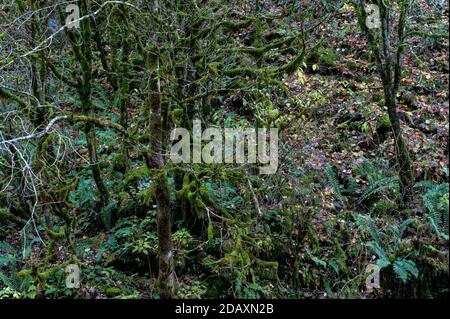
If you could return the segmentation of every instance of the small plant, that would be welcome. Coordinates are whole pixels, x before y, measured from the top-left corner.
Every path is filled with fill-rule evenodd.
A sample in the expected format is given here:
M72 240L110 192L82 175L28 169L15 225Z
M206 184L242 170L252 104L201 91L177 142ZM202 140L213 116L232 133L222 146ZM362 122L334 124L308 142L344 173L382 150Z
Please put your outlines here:
M17 266L18 258L19 254L17 250L6 242L0 242L0 286L6 285L6 288L10 288L12 292L13 291L20 290L20 281L17 275ZM10 275L8 277L7 273L2 271L2 269L6 269L8 267ZM2 295L0 292L0 296Z
M328 164L325 171L328 181L332 187L335 194L341 203L345 203L346 199L342 194L341 190L341 186L331 165Z
M378 198L381 194L386 193L392 197L398 192L399 186L399 180L398 176L392 176L388 174L384 168L380 165L376 165L365 158L362 163L358 164L355 171L355 175L363 179L367 180L368 186L361 195L356 203L361 205L364 201L371 200L378 196Z
M131 244L131 248L132 252L137 254L152 255L156 255L158 250L157 236L156 233L152 232L148 232L143 234L139 237L134 240Z
M391 224L385 232L384 232L377 227L373 219L365 215L355 215L355 221L359 229L363 235L367 235L371 240L367 241L366 246L370 248L378 257L377 264L381 269L391 267L396 275L403 283L407 283L411 277L418 278L419 271L414 261L409 258L409 254L404 255L405 250L402 246L403 242L403 235L406 229L413 221L413 219L408 219L398 225Z
M428 182L416 183L415 187L424 187L424 193L421 198L427 211L427 219L431 227L438 237L447 240L449 239L449 184L447 183L438 184L438 185Z
M5 287L2 289L0 289L0 299L18 299L22 298L22 297L21 293L17 291L10 287Z
M207 291L207 287L201 282L197 281L195 281L188 284L184 284L179 287L177 291L177 297L181 299L200 299L204 296Z
M183 229L176 231L172 236L172 238L173 242L176 247L180 247L184 248L189 246L191 242L192 238L192 236L189 232L189 231L185 229Z

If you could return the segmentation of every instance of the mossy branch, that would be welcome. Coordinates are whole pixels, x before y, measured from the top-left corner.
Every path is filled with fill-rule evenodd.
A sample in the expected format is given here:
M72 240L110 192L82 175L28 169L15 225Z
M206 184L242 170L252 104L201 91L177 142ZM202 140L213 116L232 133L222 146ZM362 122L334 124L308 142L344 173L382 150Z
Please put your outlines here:
M25 101L15 94L11 92L12 91L4 87L0 87L0 98L10 99L14 101L24 108L26 108L30 107L30 104Z

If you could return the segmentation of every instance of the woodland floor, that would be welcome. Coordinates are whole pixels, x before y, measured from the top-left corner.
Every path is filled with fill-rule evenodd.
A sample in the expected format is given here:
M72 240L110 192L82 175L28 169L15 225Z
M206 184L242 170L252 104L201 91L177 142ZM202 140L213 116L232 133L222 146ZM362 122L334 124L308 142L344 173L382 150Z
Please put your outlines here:
M349 221L349 215L371 211L381 227L402 223L406 214L421 215L425 210L420 197L416 195L412 210L406 212L394 205L378 210L372 206L358 203L354 194L361 194L369 183L357 173L357 166L367 159L389 173L396 172L393 140L384 109L382 88L374 63L369 61L364 37L358 30L353 10L342 9L337 20L322 26L323 45L326 51L316 60L308 61L303 71L283 80L289 89L288 100L277 103L284 117L283 145L280 149L279 175L267 178L267 182L255 186L258 194L268 194L263 185L282 185L286 188L308 188L296 203L289 199L284 202L280 189L274 186L268 198L261 199L263 211L281 210L291 205L301 205L305 211L314 210L312 221L320 248L304 249L302 272L311 276L304 276L303 291L292 293L290 283L282 283L275 296L309 298L350 297L374 297L362 288L350 294L347 288L352 285L354 276L348 276L332 270L340 267L338 260L334 266L332 261L336 254L335 239L339 241L345 253L362 240L355 224ZM409 43L416 50L406 54L399 109L407 142L413 156L416 181L448 182L449 104L448 100L449 70L448 38L425 38L413 37ZM82 298L152 298L157 296L155 282L157 273L153 271L149 281L147 263L140 258L125 264L118 262L121 248L112 253L110 249L120 238L132 226L126 224L101 233L91 232L89 215L79 207L77 248L85 279ZM206 250L204 241L194 235L191 239L195 244L183 262L195 264L185 268L180 264L178 275L180 297L210 297L225 296L213 290L210 285L220 285L212 273L202 272L200 266L195 266L198 250ZM448 13L447 8L441 18L428 21L422 28L424 32L448 30ZM329 182L327 167L332 167L343 190L344 200L340 199ZM108 157L108 149L114 146L114 138L100 135L100 152L112 164L112 158ZM245 117L225 104L222 116L236 122L245 121ZM21 232L14 231L7 234L3 240L13 246L20 247ZM352 260L345 258L349 273L359 274L366 265L356 264L357 257ZM255 290L255 297L270 296L274 286L268 283ZM440 243L438 250L448 253L448 240ZM44 258L38 248L33 248L35 259ZM65 254L62 246L57 258L64 260ZM384 204L391 202L387 195L381 198ZM355 192L346 194L350 183ZM314 239L308 238L311 247L315 247ZM180 234L179 245L183 246L183 234ZM230 209L237 204L230 199ZM126 271L133 266L139 271ZM368 254L361 248L360 254Z

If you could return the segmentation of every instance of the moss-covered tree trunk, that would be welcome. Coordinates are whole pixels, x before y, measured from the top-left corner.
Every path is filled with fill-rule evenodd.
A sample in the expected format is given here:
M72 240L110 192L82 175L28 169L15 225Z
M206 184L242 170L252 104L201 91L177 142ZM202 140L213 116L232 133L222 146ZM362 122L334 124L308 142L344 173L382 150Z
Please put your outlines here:
M158 243L159 265L158 284L160 297L164 299L169 299L174 297L175 289L175 277L173 261L172 224L169 203L169 193L167 175L164 165L163 150L164 152L164 136L162 118L161 91L159 49L153 45L147 54L147 65L150 74L147 107L149 111L150 156L150 165L154 172L153 181L154 193L154 197L157 207L157 223ZM153 9L156 17L159 13L159 1L155 0ZM153 36L154 43L157 43L158 38L155 32Z
M126 128L128 124L128 109L127 107L129 100L128 96L129 92L129 76L128 71L130 47L129 30L127 8L122 4L115 7L113 11L117 18L116 23L111 25L110 38L112 61L113 79L115 93L114 106L118 108L120 112L120 117L119 124ZM123 138L121 155L123 162L125 172L129 170L131 166L131 163L129 153L130 146L127 140Z
M78 43L76 37L71 37L72 46L81 66L81 79L78 79L78 91L81 102L83 115L91 117L95 117L94 106L91 99L92 87L92 60L91 37L91 23L90 19L83 19L80 23L81 43L81 47ZM84 132L87 144L89 157L93 178L98 189L102 207L108 206L109 198L109 192L102 178L100 166L98 160L96 140L95 127L92 122L86 122L84 126ZM84 15L88 14L88 8L86 0L83 0L78 2L80 3L80 13Z
M374 18L379 20L380 27L371 27L368 23L367 1L360 0L356 0L355 3L359 21L359 25L367 36L370 47L374 53L383 85L386 106L388 110L388 114L392 125L395 142L396 154L398 166L401 193L404 205L410 203L412 197L414 181L414 175L412 161L410 157L410 153L403 135L397 110L397 95L400 85L403 62L403 55L405 43L405 32L411 0L401 0L394 12L394 7L398 4L386 3L382 0L375 1L376 7L380 14L379 16L371 14ZM395 12L399 16L396 22L394 18ZM392 34L396 31L395 44Z
M382 73L386 107L387 107L389 116L393 129L396 148L396 154L399 167L399 175L402 197L405 204L409 203L411 199L414 179L412 164L409 151L406 143L404 139L397 111L397 101L396 99L401 78L401 72L403 56L402 55L404 44L404 33L408 8L409 6L409 0L402 0L400 3L400 15L397 28L397 42L395 48L397 53L395 61L393 61L392 51L393 47L391 41L393 22L392 4L388 5L380 3L383 56L385 61L385 71Z
M396 153L399 170L400 190L405 204L411 201L414 178L412 164L408 147L404 139L397 110L396 95L396 91L389 85L385 85L384 89L385 93L385 101L393 131L395 141Z

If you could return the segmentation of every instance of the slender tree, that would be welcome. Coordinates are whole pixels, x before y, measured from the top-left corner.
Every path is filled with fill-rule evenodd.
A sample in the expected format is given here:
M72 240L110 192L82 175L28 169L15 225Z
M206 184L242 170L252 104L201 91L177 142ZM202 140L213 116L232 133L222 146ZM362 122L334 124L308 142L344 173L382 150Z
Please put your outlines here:
M397 109L397 93L398 93L402 76L403 58L404 53L406 29L408 24L408 16L411 5L411 0L400 0L396 1L390 0L379 0L373 1L357 0L355 4L360 27L367 36L368 43L375 57L378 67L383 86L385 99L385 103L392 126L395 142L400 184L404 204L410 203L414 181L414 175L412 162L407 144L404 139Z
M93 79L92 68L93 61L92 48L92 41L91 18L84 18L80 23L80 31L67 31L76 59L80 65L80 69L81 77L76 77L76 86L81 102L83 115L91 117L95 117L95 106L93 105L91 96L92 92L92 83ZM110 196L106 185L103 179L98 159L95 126L89 121L84 124L84 131L86 139L92 174L98 190L101 201L102 207L108 206ZM78 3L80 8L80 12L82 16L87 16L90 12L87 0L80 0Z

